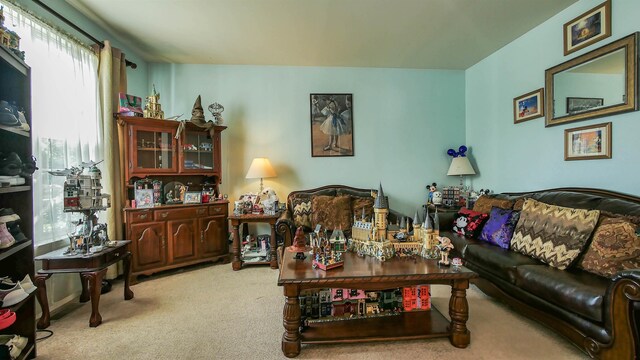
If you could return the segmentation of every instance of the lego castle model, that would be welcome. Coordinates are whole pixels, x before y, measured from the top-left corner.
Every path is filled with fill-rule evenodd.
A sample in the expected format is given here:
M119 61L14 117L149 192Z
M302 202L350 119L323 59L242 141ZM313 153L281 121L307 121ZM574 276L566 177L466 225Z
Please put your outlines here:
M433 225L428 211L422 224L417 211L414 217L413 222L413 231L410 231L408 224L403 217L399 228L391 230L387 219L389 211L388 202L380 185L374 204L374 214L371 221L367 221L363 211L361 220L354 218L354 223L352 227L352 237L349 241L348 249L362 255L374 256L379 260L384 261L395 256L408 256L417 255L427 258L436 258L439 233L438 215L435 213Z

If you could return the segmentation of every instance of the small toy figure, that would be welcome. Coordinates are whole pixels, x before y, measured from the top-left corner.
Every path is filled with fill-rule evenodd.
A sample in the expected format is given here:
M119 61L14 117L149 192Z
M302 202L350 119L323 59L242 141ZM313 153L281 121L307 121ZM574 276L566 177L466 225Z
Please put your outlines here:
M441 205L443 201L443 196L442 192L435 190L432 194L432 203L435 205Z
M433 203L433 194L437 189L437 185L435 182L430 185L427 185L426 187L428 191L428 196L427 203Z
M304 260L306 257L304 253L309 250L306 245L306 241L303 229L302 227L298 227L295 234L293 241L293 245L287 248L287 251L296 253L293 259L300 260Z
M441 256L441 260L437 263L440 265L445 266L449 266L450 262L448 258L449 253L454 247L449 238L445 237L439 237L439 243L437 247L440 251Z
M459 270L459 269L462 265L462 260L458 257L456 257L452 259L451 263L454 269L455 270Z

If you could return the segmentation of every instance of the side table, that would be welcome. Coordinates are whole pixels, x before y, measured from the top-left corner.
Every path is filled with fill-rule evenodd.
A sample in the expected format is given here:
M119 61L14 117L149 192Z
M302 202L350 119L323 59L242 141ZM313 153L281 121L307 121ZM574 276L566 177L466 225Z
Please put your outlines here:
M274 215L254 214L232 215L228 217L232 227L233 240L232 247L232 267L234 271L240 270L242 268L243 262L241 258L241 240L239 234L239 226L244 223L265 223L269 224L271 229L270 242L270 262L257 262L245 263L248 265L264 265L269 264L272 269L277 269L278 265L276 255L276 242L275 225L280 215L281 214L277 213Z
M42 262L42 269L35 274L35 283L37 287L37 298L42 310L42 315L37 324L37 329L46 329L50 324L50 316L45 281L54 274L65 273L79 273L82 286L82 292L80 296L80 302L86 302L91 300L92 310L89 323L91 327L98 327L103 321L98 309L101 292L102 278L106 273L109 266L122 260L124 269L124 300L131 300L135 294L130 290L131 254L128 248L131 240L119 240L114 247L107 247L102 251L91 254L64 255L65 249L59 249L34 258Z

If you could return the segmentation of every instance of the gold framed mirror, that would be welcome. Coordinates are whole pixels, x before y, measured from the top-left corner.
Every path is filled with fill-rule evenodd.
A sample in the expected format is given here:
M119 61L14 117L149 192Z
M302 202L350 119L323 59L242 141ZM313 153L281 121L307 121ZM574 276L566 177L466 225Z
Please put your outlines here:
M637 32L628 36L546 70L545 75L545 127L620 113L638 110L637 84L638 36Z

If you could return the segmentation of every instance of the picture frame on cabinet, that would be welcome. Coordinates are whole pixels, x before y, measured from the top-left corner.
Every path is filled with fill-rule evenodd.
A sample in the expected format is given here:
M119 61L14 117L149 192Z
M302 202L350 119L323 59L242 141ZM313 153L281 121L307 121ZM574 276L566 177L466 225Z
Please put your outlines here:
M565 56L588 46L610 36L611 36L611 0L607 0L593 8L564 24L563 29L564 40L563 40Z
M513 99L514 124L530 120L544 116L544 88L541 88L515 98Z
M154 207L154 189L135 189L135 200L136 208L150 208Z
M202 201L202 193L199 191L188 191L185 193L184 200L184 204L200 204Z
M604 123L574 128L565 129L564 134L565 161L574 160L609 159L612 157L612 122Z
M347 93L317 93L315 94L310 94L310 118L311 140L311 149L312 157L333 157L354 156L353 125L353 94Z

